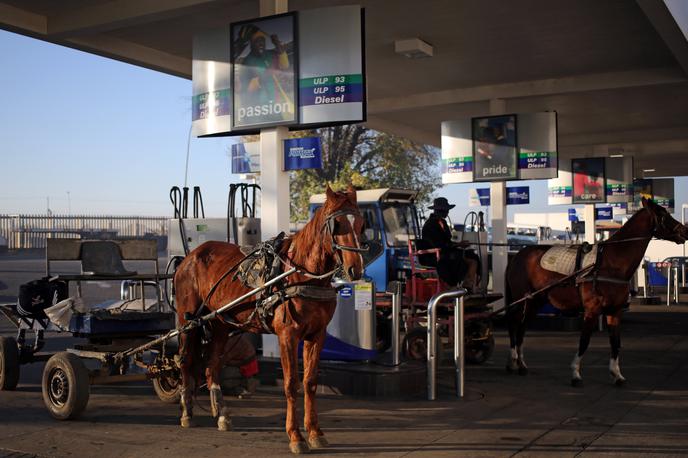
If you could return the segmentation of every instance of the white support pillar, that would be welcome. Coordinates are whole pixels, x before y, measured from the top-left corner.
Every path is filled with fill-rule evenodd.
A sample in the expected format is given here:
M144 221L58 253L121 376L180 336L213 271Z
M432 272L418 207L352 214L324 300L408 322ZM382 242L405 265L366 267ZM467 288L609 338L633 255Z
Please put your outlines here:
M506 182L494 182L490 184L490 222L492 229L492 242L500 244L507 243L507 231ZM508 259L508 250L506 246L493 246L492 251L492 289L494 293L504 294L505 290L505 275ZM503 99L494 99L489 101L489 107L490 115L497 115L506 113L506 101ZM503 301L501 300L494 305L497 307L503 305Z
M585 204L583 214L585 226L585 234L584 241L592 244L595 243L595 204Z
M261 174L260 178L261 192L261 232L263 240L276 236L280 231L289 232L290 214L289 174L283 171L283 141L287 136L288 130L285 126L276 128L262 129L260 135L260 160ZM259 7L261 17L288 12L288 0L260 0Z
M261 174L261 231L263 240L276 236L279 232L284 231L288 233L290 220L290 207L289 174L283 171L283 141L287 136L288 130L285 126L261 130L260 134Z
M289 178L288 173L283 171L283 140L287 137L288 129L284 126L275 128L262 129L260 135L260 160L261 174L260 178L261 192L261 234L263 240L276 236L281 231L289 232L290 212L290 201ZM260 16L267 16L288 12L288 0L259 0ZM280 354L278 341L275 335L265 333L262 337L263 356L279 358Z
M490 221L492 229L492 243L503 244L507 243L506 182L494 182L490 184L490 206L491 216ZM492 288L494 293L499 293L503 294L505 290L505 275L508 259L508 250L506 246L492 246L492 265L493 279Z

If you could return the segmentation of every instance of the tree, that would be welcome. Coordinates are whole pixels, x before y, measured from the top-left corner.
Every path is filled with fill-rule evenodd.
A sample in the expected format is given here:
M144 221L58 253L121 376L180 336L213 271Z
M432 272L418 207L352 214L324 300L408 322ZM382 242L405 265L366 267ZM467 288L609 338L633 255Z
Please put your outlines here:
M335 189L343 189L350 183L360 189L391 187L417 190L421 201L426 202L434 191L441 185L441 175L438 163L439 155L437 148L418 144L397 136L372 130L359 125L347 125L299 132L298 136L320 136L322 142L323 168L294 171L291 175L290 185L291 199L291 221L305 220L308 216L308 202L311 195L324 192L325 187L328 183Z

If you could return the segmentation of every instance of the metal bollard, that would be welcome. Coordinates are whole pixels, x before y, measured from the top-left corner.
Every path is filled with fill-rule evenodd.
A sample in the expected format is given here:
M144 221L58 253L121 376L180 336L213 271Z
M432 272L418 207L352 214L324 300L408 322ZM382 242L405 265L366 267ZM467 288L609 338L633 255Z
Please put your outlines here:
M670 306L671 296L671 267L670 263L667 267L666 275L667 277L667 293L666 291L667 297L666 304L668 308Z
M454 351L455 373L456 377L455 381L455 385L458 397L463 398L464 394L464 372L465 362L464 339L464 295L454 299Z
M402 305L402 282L396 282L392 299L392 343L393 365L397 367L400 363L400 349L401 345L400 338L400 321Z
M462 288L457 288L442 292L433 296L428 303L427 312L427 364L428 400L435 400L437 393L437 358L436 349L438 336L436 327L437 315L437 307L441 300L452 298L459 299L466 295L467 291ZM456 377L460 377L461 384L461 392L463 392L462 383L463 385L463 320L459 323L455 321L455 351L457 350L457 340L460 351L461 367L456 369L459 372ZM463 318L463 307L461 306L459 312L460 318ZM460 339L456 338L457 331L460 332ZM457 361L455 353L455 365ZM457 312L455 309L455 317ZM458 331L457 328L462 328Z
M679 292L678 271L678 266L674 266L672 267L673 273L674 290L673 299L675 304L679 304Z

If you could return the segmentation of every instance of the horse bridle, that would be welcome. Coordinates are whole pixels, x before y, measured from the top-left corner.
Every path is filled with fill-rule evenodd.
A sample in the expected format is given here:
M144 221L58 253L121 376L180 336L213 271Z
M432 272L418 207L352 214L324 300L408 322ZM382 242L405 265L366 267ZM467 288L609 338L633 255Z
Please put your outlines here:
M335 236L337 220L336 219L342 216L346 216L349 221L352 231L355 231L354 226L355 217L363 217L358 211L351 209L340 210L328 215L325 219L323 226L323 230L327 230L330 234L331 238L331 246L334 251L346 251L360 253L369 251L369 247L364 241L363 246L355 247L347 246L337 243Z
M675 225L670 229L666 227L666 218L670 214L666 212L659 216L653 211L648 208L648 210L652 212L654 225L653 232L653 236L660 239L665 239L669 236L676 236L679 238L684 239L684 237L680 235L679 228L684 225L677 220Z

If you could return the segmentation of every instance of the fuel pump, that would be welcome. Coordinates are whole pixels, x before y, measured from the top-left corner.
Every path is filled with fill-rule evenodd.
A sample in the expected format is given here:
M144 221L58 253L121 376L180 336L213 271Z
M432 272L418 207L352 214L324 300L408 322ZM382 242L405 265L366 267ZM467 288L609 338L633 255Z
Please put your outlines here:
M261 219L256 217L256 192L260 190L260 186L253 184L240 183L238 184L230 184L228 199L227 230L227 240L239 246L253 246L261 243ZM237 215L237 203L240 207ZM237 201L237 194L240 196Z

